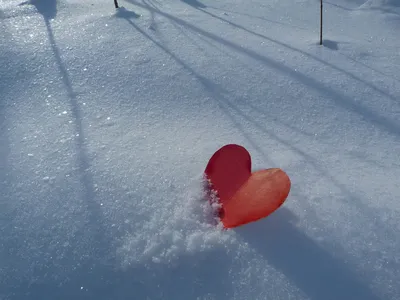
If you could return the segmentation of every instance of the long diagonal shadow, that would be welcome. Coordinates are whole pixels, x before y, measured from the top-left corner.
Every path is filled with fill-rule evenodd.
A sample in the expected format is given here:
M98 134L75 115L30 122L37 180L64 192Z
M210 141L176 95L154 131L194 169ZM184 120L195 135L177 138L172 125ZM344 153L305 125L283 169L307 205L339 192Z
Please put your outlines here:
M242 12L235 11L226 9L224 9L213 6L208 5L207 8L209 8L226 13L234 14L236 15L248 17L252 19L259 19L270 23L275 24L282 26L289 27L289 28L302 30L309 31L309 29L291 24L285 23L280 21L272 20L267 18L254 15Z
M322 176L327 176L327 172L320 167L309 154L295 146L291 143L278 136L271 131L266 129L263 125L259 123L247 115L231 101L227 99L224 95L226 91L203 76L199 74L185 62L160 43L153 38L128 18L126 19L135 29L169 55L179 64L195 76L197 80L201 83L220 107L224 109L224 110L234 123L243 129L239 122L234 119L234 115L229 110L234 111L237 115L242 117L247 121L253 124L256 128L270 136L296 153L300 155L313 165L313 166ZM339 183L336 179L329 175L329 179L338 187L350 195L350 191L343 185ZM293 73L294 71L285 66L280 66L279 63L263 57L261 55L260 59L267 59L267 61L272 63L277 68L283 67L288 72ZM251 141L251 137L247 135L246 136L252 144L256 144L255 141ZM258 147L254 147L262 152ZM306 77L300 74L302 76Z
M343 94L333 88L306 75L280 63L274 60L249 49L244 48L224 38L212 33L206 31L188 22L154 8L146 6L134 0L126 0L127 2L152 11L189 29L196 33L218 42L240 53L258 61L282 73L295 79L305 85L317 91L327 99L329 99L338 105L352 112L368 122L372 123L378 127L395 136L400 136L400 124L381 115L375 112L369 108L355 101L350 97ZM379 91L386 94L384 95L394 100L396 99L392 96L388 95L383 91ZM327 65L327 63L316 57L315 59L320 62ZM354 77L354 79L359 80L358 78L351 74L347 74L351 77ZM332 68L344 71L334 66L329 64ZM295 51L301 51L292 47L291 48ZM310 54L304 52L304 55L310 56ZM280 42L278 43L287 46Z
M329 171L324 168L308 153L284 138L279 136L271 130L267 129L264 124L259 122L243 111L240 107L227 97L225 96L225 92L223 88L219 87L203 77L198 80L200 80L207 89L209 89L210 94L220 107L230 118L234 124L244 132L240 119L253 125L258 130L266 134L274 140L300 156L310 165L311 165L320 176L326 178L345 194L348 199L346 203L359 209L363 206L358 196L347 188L345 184L340 183ZM363 212L371 220L379 220L378 213L371 210L364 209ZM381 226L377 226L382 232L386 231L386 227L381 224ZM266 152L258 147L254 147L261 153ZM250 141L251 139L251 132L247 136Z
M197 0L182 0L180 1L184 2L189 5L196 8L206 8L206 5L205 5L199 1Z
M229 118L237 129L241 130L244 136L254 148L262 155L266 162L273 165L273 163L266 153L258 144L256 139L252 138L252 133L247 133L239 119L241 118L250 123L257 129L266 134L276 141L285 146L305 159L321 176L325 177L348 196L350 205L361 204L354 200L359 198L326 170L318 164L312 156L292 143L277 135L272 130L268 130L265 126L252 118L244 112L232 101L225 96L228 92L224 89L198 73L191 67L170 50L152 37L128 18L129 14L124 14L123 17L140 33L155 44L172 58L180 65L192 74L205 89L216 103ZM370 219L376 219L372 212L368 211L364 212L372 217Z
M131 20L129 12L122 14L118 14L115 16L123 18L140 33L149 40L159 47L163 51L169 55L172 58L180 65L192 74L210 93L211 97L215 97L213 90L214 85L210 81L199 74L192 68L168 49L156 40L143 30ZM268 161L269 159L253 139L243 131L243 133L246 138L255 149ZM231 119L238 128L242 126L233 119Z
M275 234L265 235L264 222L248 225L256 227L256 232L260 234L253 235L254 230L239 232L254 248L259 250L276 268L280 270L313 300L342 298L349 299L349 294L357 299L379 300L379 298L369 289L367 285L358 280L357 275L347 266L305 235L294 226L283 221L279 226L282 236L286 236L291 240L283 240ZM347 188L339 183L316 163L310 155L266 129L248 116L224 96L225 91L217 85L199 74L191 67L170 50L153 38L128 18L127 20L135 29L169 55L180 65L193 74L226 113L237 127L244 132L244 128L234 115L242 117L253 124L259 129L265 132L278 141L305 158L324 176L329 178L351 198L354 197ZM267 61L280 68L277 63L267 59ZM251 143L258 144L245 134ZM276 217L277 221L285 218ZM305 269L309 276L304 276ZM260 147L254 147L261 152ZM277 215L283 214L278 211Z
M38 11L43 17L45 24L50 45L62 79L63 84L66 90L75 126L75 131L76 151L77 159L76 163L81 175L77 180L83 185L82 199L86 202L89 219L89 232L97 250L98 256L105 258L108 252L106 246L110 243L105 236L105 229L102 222L103 220L100 204L96 203L95 196L94 186L92 177L90 173L90 164L85 141L85 135L82 124L82 113L76 97L76 93L74 92L69 74L61 58L60 51L57 45L50 22L56 15L57 11L56 0L33 0L28 3L34 5Z
M316 56L291 46L290 45L271 38L248 29L243 26L238 24L216 15L201 8L197 8L197 9L210 16L226 23L232 26L242 30L256 36L269 41L278 45L286 48L292 51L297 52L305 56L315 60L339 72L343 73L347 76L359 82L368 86L375 91L388 98L394 101L397 101L396 97L393 96L387 92L355 75L337 66L327 62L321 59Z

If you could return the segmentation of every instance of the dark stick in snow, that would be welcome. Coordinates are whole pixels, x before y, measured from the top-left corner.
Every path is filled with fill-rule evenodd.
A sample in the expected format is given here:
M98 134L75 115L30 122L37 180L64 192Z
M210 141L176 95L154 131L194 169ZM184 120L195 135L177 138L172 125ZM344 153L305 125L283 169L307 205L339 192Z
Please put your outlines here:
M323 21L323 0L321 0L320 3L320 45L322 45L323 38L322 37Z

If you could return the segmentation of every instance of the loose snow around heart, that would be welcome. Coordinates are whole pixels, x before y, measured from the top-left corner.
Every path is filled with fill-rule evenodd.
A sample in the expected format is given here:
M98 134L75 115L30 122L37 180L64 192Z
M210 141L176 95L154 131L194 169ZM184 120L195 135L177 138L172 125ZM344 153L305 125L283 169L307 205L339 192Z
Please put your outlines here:
M320 1L292 0L245 1L241 0L118 0L119 8L110 0L0 0L0 300L115 299L216 299L220 300L295 299L325 300L348 299L396 300L400 298L400 151L400 5L398 0L327 0L323 2L323 44L319 45ZM224 230L205 196L203 171L213 153L230 142L244 146L251 153L253 169L281 168L290 176L292 187L286 202L268 218L231 230Z

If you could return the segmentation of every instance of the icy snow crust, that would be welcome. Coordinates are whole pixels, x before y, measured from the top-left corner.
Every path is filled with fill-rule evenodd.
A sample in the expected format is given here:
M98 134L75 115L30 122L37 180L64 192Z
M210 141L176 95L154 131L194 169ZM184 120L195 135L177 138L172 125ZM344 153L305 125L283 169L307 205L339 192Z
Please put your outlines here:
M318 46L319 1L228 1L188 0L183 1L119 0L121 8L115 11L112 1L42 0L22 1L0 0L0 299L219 299L312 299L400 299L400 204L400 100L399 4L393 0L324 1L324 46ZM252 153L253 169L279 167L289 173L293 189L283 207L267 219L232 230L222 230L204 196L202 172L213 153L226 143L242 144Z

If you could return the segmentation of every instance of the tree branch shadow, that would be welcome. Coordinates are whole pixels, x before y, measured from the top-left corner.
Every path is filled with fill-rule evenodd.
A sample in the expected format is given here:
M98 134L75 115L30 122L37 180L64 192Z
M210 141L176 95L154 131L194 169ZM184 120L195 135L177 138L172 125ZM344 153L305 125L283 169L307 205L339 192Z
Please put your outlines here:
M270 137L302 157L323 177L330 181L344 193L348 199L346 203L355 207L372 220L377 220L375 213L364 208L358 197L326 170L319 165L315 159L309 154L273 132L267 129L244 111L236 104L242 102L247 105L244 99L233 101L227 97L228 92L221 87L197 72L168 48L159 42L130 20L127 20L136 30L166 53L180 65L192 74L230 119L235 127L240 130L252 146L259 152L264 155L265 160L272 164L264 150L259 146L259 142L251 136L255 132L247 132L243 124L243 120ZM319 282L323 279L332 284L324 283L325 290L340 298L350 295L372 300L379 299L365 284L361 283L351 269L309 239L293 227L283 223L284 230L296 241L300 243L301 251L305 256L309 250L313 255L303 257L308 264L316 262L319 266L311 266L310 275L313 280ZM221 43L240 53L250 56L271 67L299 80L303 84L311 86L332 99L331 93L345 103L349 100L350 104L343 104L354 110L358 109L351 99L305 75L295 71L271 59L249 50L243 48L227 40L218 37L177 18L167 14L168 18L183 26L188 27L195 32L213 40ZM286 248L286 244L282 243L271 252L266 251L263 245L258 244L253 245L263 253L267 252L267 258L271 257L276 260L276 267L280 269L314 300L327 297L323 292L324 289L313 286L312 282L302 278L304 264L285 264L285 259L294 252L287 253L281 260L277 255ZM386 120L382 120L382 126L393 134L398 134L396 125L388 124ZM374 115L363 107L362 112L367 115ZM387 228L382 224L377 224L376 228L382 227L382 233ZM336 291L343 285L347 291ZM316 256L316 260L312 260L314 255ZM336 299L332 295L329 299ZM256 241L249 241L255 244Z
M400 125L397 121L391 120L386 117L375 112L361 103L325 84L300 72L294 70L274 60L249 49L243 47L213 33L204 30L188 22L167 13L163 12L158 9L148 7L134 0L126 0L127 2L152 11L191 30L196 33L215 41L235 51L251 58L271 68L296 80L304 85L313 89L326 98L330 100L339 106L357 115L366 121L371 123L392 135L396 136L400 136ZM311 58L333 69L344 73L349 77L368 86L373 90L394 101L398 101L395 97L375 86L350 73L315 56L293 47L282 42L277 41L249 30L240 25L235 24L218 16L211 14L213 16L248 32L294 51Z
M112 242L112 237L105 226L100 204L96 202L96 194L91 173L91 166L86 143L86 136L84 131L82 122L83 118L81 109L77 99L77 95L73 88L72 82L67 68L61 57L61 52L58 46L52 29L51 22L57 15L57 0L32 0L25 3L27 5L33 5L42 16L45 24L49 44L56 62L62 83L65 89L71 112L73 117L76 157L76 167L78 171L78 178L74 179L81 185L80 193L80 198L85 205L85 219L86 225L82 226L83 230L76 235L73 239L78 242L82 239L89 237L91 244L96 252L90 257L83 259L78 268L87 277L96 276L91 273L100 257L105 262L113 255L109 247ZM46 274L52 272L51 265L45 266L37 266L35 274L38 278L49 276ZM47 282L44 278L44 285L48 284L47 289L51 290L52 286L57 291L57 282ZM33 293L36 285L32 285L28 290ZM48 293L44 289L42 293ZM71 258L75 255L71 253ZM64 263L64 261L55 263ZM64 195L68 198L67 193ZM68 202L68 199L63 200ZM74 249L73 253L76 253Z
M31 0L20 3L19 5L34 5L39 14L41 14L45 20L49 21L55 18L57 14L57 0Z
M243 99L237 99L234 101L227 97L228 93L226 90L200 74L170 50L152 37L131 20L127 20L136 30L166 53L185 69L194 76L203 87L208 94L216 103L230 120L235 127L242 132L243 135L255 150L256 149L268 164L273 165L273 161L269 158L267 153L259 145L257 138L253 137L254 132L247 132L243 124L243 120L251 124L255 128L261 132L300 156L317 171L320 176L326 178L347 195L349 200L348 204L353 206L360 204L355 201L358 197L351 192L345 185L341 183L331 174L317 163L316 159L308 153L290 142L279 136L271 130L267 129L264 124L260 123L249 115L235 103L243 103L243 106L248 106L248 103ZM281 68L291 74L295 73L297 78L299 76L303 81L307 81L308 77L292 70L270 59L254 53L254 55L259 56L260 61L265 61L277 69ZM306 135L309 134L291 126L290 128ZM263 109L249 105L255 111L261 112ZM377 219L372 213L365 211L373 219ZM282 125L288 125L284 123Z
M152 37L137 25L129 18L125 18L129 24L135 28L136 30L166 53L172 58L180 65L194 76L206 89L209 92L210 96L214 98L216 94L215 95L215 91L219 88L210 81L198 73L191 67L178 57L170 50ZM266 160L269 158L265 155L265 152L261 150L255 141L248 135L244 133L245 136L254 148L259 150L259 152L263 155ZM241 128L241 125L233 120L237 128Z
M400 83L400 79L394 76L395 75L390 75L382 71L372 67L368 65L367 64L353 58L348 55L338 52L347 59L352 61L357 64L361 65L366 68L370 70L388 78L389 79L394 80Z
M243 131L243 127L239 121L235 120L234 114L243 118L248 122L252 123L254 126L291 150L305 158L321 175L326 176L337 186L348 194L351 194L347 188L341 184L315 163L313 158L307 153L291 144L267 129L245 113L232 101L225 96L228 92L208 79L198 73L191 67L181 59L139 27L130 20L127 20L135 29L169 55L180 65L190 72L203 86L207 90L209 94L218 104L231 119L235 126ZM321 84L315 80L299 72L297 72L271 59L249 50L243 48L231 42L215 36L211 33L206 32L186 22L167 14L167 16L178 23L189 27L194 31L203 35L211 39L225 44L233 49L255 58L273 68L281 71L297 79L304 84L312 87L332 98L328 91L334 95L339 102L342 98L343 104L354 110L358 109L358 104L352 104L352 99L340 94L332 89ZM389 123L386 129L393 133L400 134L400 126ZM264 152L257 145L256 141L251 138L250 135L243 132L252 145L262 153L267 158ZM373 112L363 108L363 114L374 116ZM247 106L248 104L243 98L240 102ZM260 111L259 107L249 106L256 110ZM381 124L387 124L385 118ZM137 3L133 0L128 0L126 1ZM161 14L166 14L157 10ZM347 104L344 102L350 102Z
M180 0L183 2L195 8L206 8L207 6L200 2L201 1L195 0Z
M104 235L105 231L101 223L103 219L100 204L96 203L96 197L94 189L94 185L92 177L90 173L90 160L88 156L88 152L86 146L86 138L82 123L82 112L77 99L77 95L73 89L69 73L63 61L52 30L50 20L50 16L55 17L56 8L55 4L56 0L49 0L45 1L36 1L32 4L40 3L38 10L43 16L47 32L49 42L61 76L62 81L66 90L75 125L76 147L77 159L76 164L80 171L80 175L79 182L81 182L83 186L82 198L86 203L90 218L89 224L95 241L99 242L102 246L98 248L100 250L108 243ZM49 12L48 12L47 8L51 8Z
M327 1L324 1L324 3L334 7L336 7L346 11L353 11L356 9L352 8L348 8L342 5L341 5Z
M248 29L243 26L233 22L200 8L197 9L208 15L214 18L227 23L237 28L256 36L286 48L292 51L297 52L305 56L315 60L318 62L323 64L339 72L343 73L347 76L355 80L368 86L373 90L379 93L384 96L389 98L394 101L396 101L396 98L387 92L383 90L371 83L337 66L327 62L314 55L293 47L288 44L279 41L266 36L262 34L260 34ZM324 42L328 48L334 50L338 50L338 46L336 42L327 40L324 41Z
M55 217L43 214L43 219L38 222L47 225L47 218L54 220L54 224L48 223L50 227L38 232L33 236L26 236L31 232L29 213L26 219L21 221L21 212L17 210L22 205L16 202L13 207L2 209L2 227L5 223L9 229L4 237L5 243L5 251L1 253L2 262L6 262L5 270L9 269L11 273L1 279L2 289L0 299L3 295L7 299L69 299L73 297L82 298L82 285L94 291L102 290L102 282L108 281L114 254L110 248L113 237L109 229L105 226L100 204L96 202L96 194L91 173L91 168L82 121L83 117L69 72L63 60L52 29L51 21L57 17L57 0L31 0L20 5L33 5L43 18L49 45L58 70L60 80L65 90L74 122L73 132L75 147L75 164L74 173L78 175L73 181L79 184L78 189L74 183L71 187L68 180L62 179L60 186L53 187L54 194L50 193L50 199L37 199L37 195L33 194L29 196L29 201L49 201L56 209ZM7 182L6 189L2 189L2 195L6 201L15 200L15 187L8 189L12 184L18 186L18 178L14 178L6 173L2 167L8 168L7 159L10 149L6 133L0 132L0 188ZM74 195L78 194L83 206L71 210L63 211L69 204L70 199L74 200L69 192ZM7 127L3 109L2 97L0 95L0 129ZM76 226L77 230L63 236L70 226L69 222L76 222L84 223ZM58 216L74 215L76 212L77 218L69 220L55 220ZM84 210L84 220L80 219L79 210ZM34 247L29 249L31 240ZM54 162L48 161L44 164L51 164ZM66 244L61 244L64 239ZM20 60L19 64L24 65Z
M224 12L224 15L227 15L227 13L235 14L236 15L249 17L251 19L257 19L268 22L268 23L275 24L282 26L283 26L294 29L305 30L307 31L311 29L309 29L291 24L285 23L280 21L272 20L267 18L254 15L246 13L236 11L225 9L220 8L208 5L208 6L204 8L210 8L219 11Z
M32 287L28 283L15 293L19 295L18 299L69 299L73 297L82 298L82 291L85 298L108 299L113 295L118 294L118 299L124 299L128 295L150 295L154 299L162 299L167 295L176 297L205 295L203 282L209 283L208 279L210 274L200 267L193 267L190 262L183 259L181 263L181 269L160 269L153 273L145 269L131 269L127 272L118 272L110 267L86 265L79 268L71 276L70 282L59 288L56 282L49 281ZM75 122L75 133L79 134L76 141L77 155L77 162L80 172L80 179L83 184L84 190L82 197L88 201L88 210L90 214L90 229L94 238L99 243L94 247L98 250L97 254L101 257L106 256L109 250L106 246L110 237L105 236L106 231L101 222L102 216L100 208L95 200L95 193L93 189L93 180L90 174L90 160L88 156L82 121L82 113L67 69L63 61L50 24L50 19L55 17L54 11L45 12L41 6L45 22L49 41L62 78L63 83L67 92ZM353 278L343 264L339 263L339 268L329 267L329 263L338 263L335 259L323 251L300 232L286 224L281 224L277 221L283 232L290 236L300 244L300 253L307 254L307 250L318 258L312 262L325 263L325 269L319 266L311 266L311 278L317 280L320 272L328 270L328 278L332 279L336 285L340 284L356 290L355 294L369 299L369 292ZM271 258L277 268L282 270L304 290L313 297L321 296L320 290L314 291L310 282L301 277L301 268L309 264L295 264L290 256L294 250L284 253L289 262L278 256L279 252L287 250L287 241L267 240L276 243L272 249L268 249L268 243L254 239L255 236L242 233L245 238L264 255ZM220 98L223 92L209 80L197 73L190 66L132 22L131 18L136 18L135 14L128 13L118 16L126 19L134 27L177 61L181 65L192 72L196 77L214 97ZM217 274L223 275L230 261L217 251L205 257L203 262L217 267ZM210 289L221 298L231 299L225 294L229 286L229 282L217 282ZM163 280L159 287L155 288L148 284L143 284L142 279L152 283L155 275ZM227 108L234 105L221 98L226 102L221 105ZM225 41L230 46L241 52L240 47ZM199 276L184 277L190 274L194 274L193 271L201 272ZM312 255L302 257L307 262L311 262ZM277 63L266 58L266 63L271 62L273 66L278 67ZM256 53L247 50L242 52L254 56ZM265 228L259 227L258 231L260 235ZM193 280L201 279L193 287ZM176 277L181 279L177 282L171 279ZM183 286L189 286L189 289L179 289ZM345 295L340 290L336 295ZM332 291L333 287L327 286L328 290ZM240 126L239 122L235 123Z

